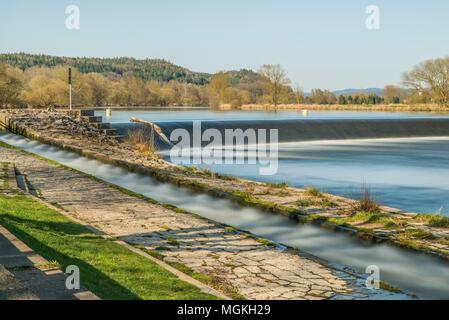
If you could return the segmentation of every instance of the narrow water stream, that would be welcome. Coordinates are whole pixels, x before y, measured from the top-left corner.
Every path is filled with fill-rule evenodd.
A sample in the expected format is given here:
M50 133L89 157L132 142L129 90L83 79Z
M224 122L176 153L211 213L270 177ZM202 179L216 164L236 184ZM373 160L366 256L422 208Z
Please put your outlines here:
M150 177L128 172L127 170L90 159L46 145L10 133L0 132L0 140L4 142L94 176L137 193L142 194L163 203L169 203L194 213L250 232L261 237L296 248L325 260L332 264L346 266L360 273L364 273L367 266L376 264L380 269L380 275L382 280L408 292L417 294L420 299L449 299L449 263L437 258L382 244L365 243L348 235L325 230L309 225L301 225L280 216L270 214L257 209L239 206L228 200L214 198L208 195L196 193L190 190L165 183L161 183Z

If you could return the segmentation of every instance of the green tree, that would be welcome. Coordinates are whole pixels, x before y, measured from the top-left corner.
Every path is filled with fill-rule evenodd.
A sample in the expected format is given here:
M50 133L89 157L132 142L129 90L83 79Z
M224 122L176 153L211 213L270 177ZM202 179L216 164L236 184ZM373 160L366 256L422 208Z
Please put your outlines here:
M338 98L338 103L341 105L346 105L347 103L346 97L344 95L340 95Z
M329 90L313 89L311 93L310 99L312 103L319 104L333 104L337 103L337 98L334 93L330 92Z
M111 104L114 105L123 106L130 105L131 99L131 93L129 92L125 82L122 78L118 80L113 82L111 86L110 96L109 99Z
M207 89L209 97L209 104L213 107L217 107L224 103L226 91L230 86L230 80L228 74L223 72L219 72L211 77L210 82Z
M67 105L68 98L68 92L65 83L59 79L54 77L50 77L43 75L39 75L34 77L29 81L26 89L24 92L24 97L26 101L30 106L37 107L41 107L60 106Z
M89 86L89 104L92 106L102 106L108 104L108 100L110 93L110 82L103 76L99 74L95 73L89 73L84 77L86 82Z
M72 67L72 101L74 106L86 106L90 105L90 90L89 83L85 79L85 75L81 73L78 69ZM51 77L58 84L57 99L57 106L69 106L69 98L68 75L68 67L64 66L59 66L51 69Z
M23 83L22 72L19 70L2 63L0 63L0 106L3 107L18 106L22 104L20 97L23 87Z
M153 106L160 106L162 97L161 86L157 81L152 80L146 83L146 105Z

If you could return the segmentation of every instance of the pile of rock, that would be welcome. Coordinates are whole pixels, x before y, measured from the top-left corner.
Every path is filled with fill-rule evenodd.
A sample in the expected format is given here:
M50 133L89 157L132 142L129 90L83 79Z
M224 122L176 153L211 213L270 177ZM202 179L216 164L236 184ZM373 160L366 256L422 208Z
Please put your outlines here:
M43 110L7 110L8 116L10 120L32 130L40 132L45 132L48 136L56 138L61 135L69 136L73 138L87 139L97 142L105 143L114 145L118 143L118 138L114 129L111 129L109 123L103 123L101 117L92 116L93 110L83 110L78 113L80 116L76 116L77 113L73 113ZM86 111L89 111L86 116Z

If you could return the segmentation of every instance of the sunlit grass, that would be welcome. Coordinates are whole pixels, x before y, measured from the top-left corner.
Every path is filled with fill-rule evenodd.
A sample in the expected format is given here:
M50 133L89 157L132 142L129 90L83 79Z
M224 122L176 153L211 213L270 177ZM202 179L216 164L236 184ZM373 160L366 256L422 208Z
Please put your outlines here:
M203 293L197 288L180 280L174 275L150 261L109 240L100 237L81 225L73 222L63 215L24 195L8 196L0 194L0 223L46 259L60 265L63 269L71 264L80 267L81 285L104 299L213 299L214 297Z

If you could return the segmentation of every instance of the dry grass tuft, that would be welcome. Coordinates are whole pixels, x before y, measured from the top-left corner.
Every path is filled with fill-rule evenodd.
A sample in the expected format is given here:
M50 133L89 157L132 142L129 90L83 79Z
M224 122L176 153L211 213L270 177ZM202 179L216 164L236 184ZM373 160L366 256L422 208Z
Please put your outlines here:
M366 212L373 213L380 212L380 206L375 199L374 199L368 186L364 184L362 187L361 195L359 200L355 203L353 207L353 211L358 212Z
M126 140L127 143L135 147L137 151L148 157L156 157L157 148L151 140L151 129L144 127L142 128L138 128L129 130Z
M319 190L316 188L312 187L309 187L305 188L304 194L311 197L320 198L324 197L323 193Z

